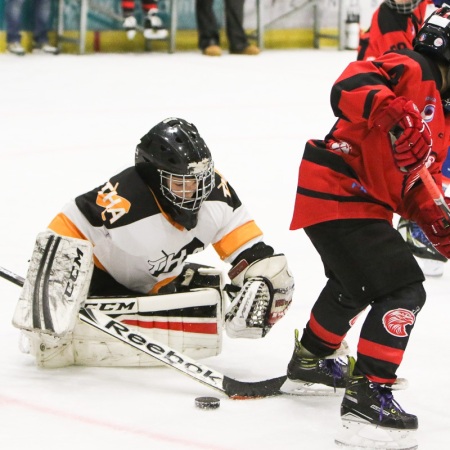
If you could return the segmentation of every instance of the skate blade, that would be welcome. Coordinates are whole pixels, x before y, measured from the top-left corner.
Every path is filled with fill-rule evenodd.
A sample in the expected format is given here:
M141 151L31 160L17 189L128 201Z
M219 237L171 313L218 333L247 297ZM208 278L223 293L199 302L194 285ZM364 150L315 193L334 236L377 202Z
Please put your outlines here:
M147 29L143 31L144 37L144 38L150 40L159 40L166 39L168 36L168 30L164 29L158 30Z
M397 450L415 450L419 448L415 436L415 430L401 430L377 426L369 423L363 423L359 421L347 420L342 419L342 427L335 439L336 446L345 447L352 449L365 450L374 449Z
M335 388L331 387L317 383L311 383L299 381L294 381L287 379L280 388L281 392L286 395L301 396L327 396L332 397L339 396L343 396L344 390L343 388Z

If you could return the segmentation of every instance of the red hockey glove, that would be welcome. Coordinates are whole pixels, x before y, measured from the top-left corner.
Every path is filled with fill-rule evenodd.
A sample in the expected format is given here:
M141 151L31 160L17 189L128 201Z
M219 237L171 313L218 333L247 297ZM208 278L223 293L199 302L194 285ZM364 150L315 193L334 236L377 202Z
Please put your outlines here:
M442 212L432 199L430 198L415 208L414 219L438 252L447 258L450 258L450 222L444 217ZM445 200L450 207L450 198L446 197Z
M425 163L431 151L432 140L430 131L428 125L424 122L416 105L411 101L403 97L398 97L374 119L374 125L379 127L383 132L389 132L391 137L394 160L398 168L404 172L411 172L420 169Z

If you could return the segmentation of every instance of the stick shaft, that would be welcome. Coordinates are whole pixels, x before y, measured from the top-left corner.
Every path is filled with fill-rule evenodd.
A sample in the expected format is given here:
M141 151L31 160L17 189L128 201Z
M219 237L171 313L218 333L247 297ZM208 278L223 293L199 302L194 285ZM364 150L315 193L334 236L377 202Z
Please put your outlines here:
M439 207L450 226L450 208L445 200L443 195L431 175L427 168L424 165L418 172L419 175L425 187L428 191L435 204Z

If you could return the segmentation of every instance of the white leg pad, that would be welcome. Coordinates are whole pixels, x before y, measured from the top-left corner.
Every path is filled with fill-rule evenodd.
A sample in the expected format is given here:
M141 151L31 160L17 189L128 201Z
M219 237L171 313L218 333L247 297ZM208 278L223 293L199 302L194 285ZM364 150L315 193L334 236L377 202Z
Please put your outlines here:
M93 270L93 255L92 245L89 241L60 236L50 231L39 233L37 238L19 300L16 307L13 319L13 325L20 329L49 335L62 337L73 330L80 307L86 299Z
M220 354L222 345L223 311L222 297L216 289L206 288L185 293L133 298L88 298L85 303L86 307L100 310L106 314L134 329L175 349L194 359L200 359ZM47 341L30 343L30 351L36 358L37 364L43 367L61 367L69 365L130 367L145 366L162 366L160 362L125 344L78 320L69 341Z

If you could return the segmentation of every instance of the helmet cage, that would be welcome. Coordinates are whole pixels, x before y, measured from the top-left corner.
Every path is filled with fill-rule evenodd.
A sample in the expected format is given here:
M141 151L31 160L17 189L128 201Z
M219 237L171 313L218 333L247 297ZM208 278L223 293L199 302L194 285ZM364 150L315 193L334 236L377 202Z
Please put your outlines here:
M415 40L414 41L414 49L420 53L426 53L439 57L447 63L450 63L450 7L444 6L433 13L429 17L419 31Z
M394 10L395 10L400 14L411 14L416 7L420 4L422 0L412 0L408 2L404 3L398 3L394 0L384 0L388 7Z
M204 201L211 193L215 185L214 170L214 165L212 160L207 160L202 164L206 164L206 168L197 173L185 174L177 174L165 170L157 169L160 175L161 189L164 197L180 209L190 211L198 211Z

